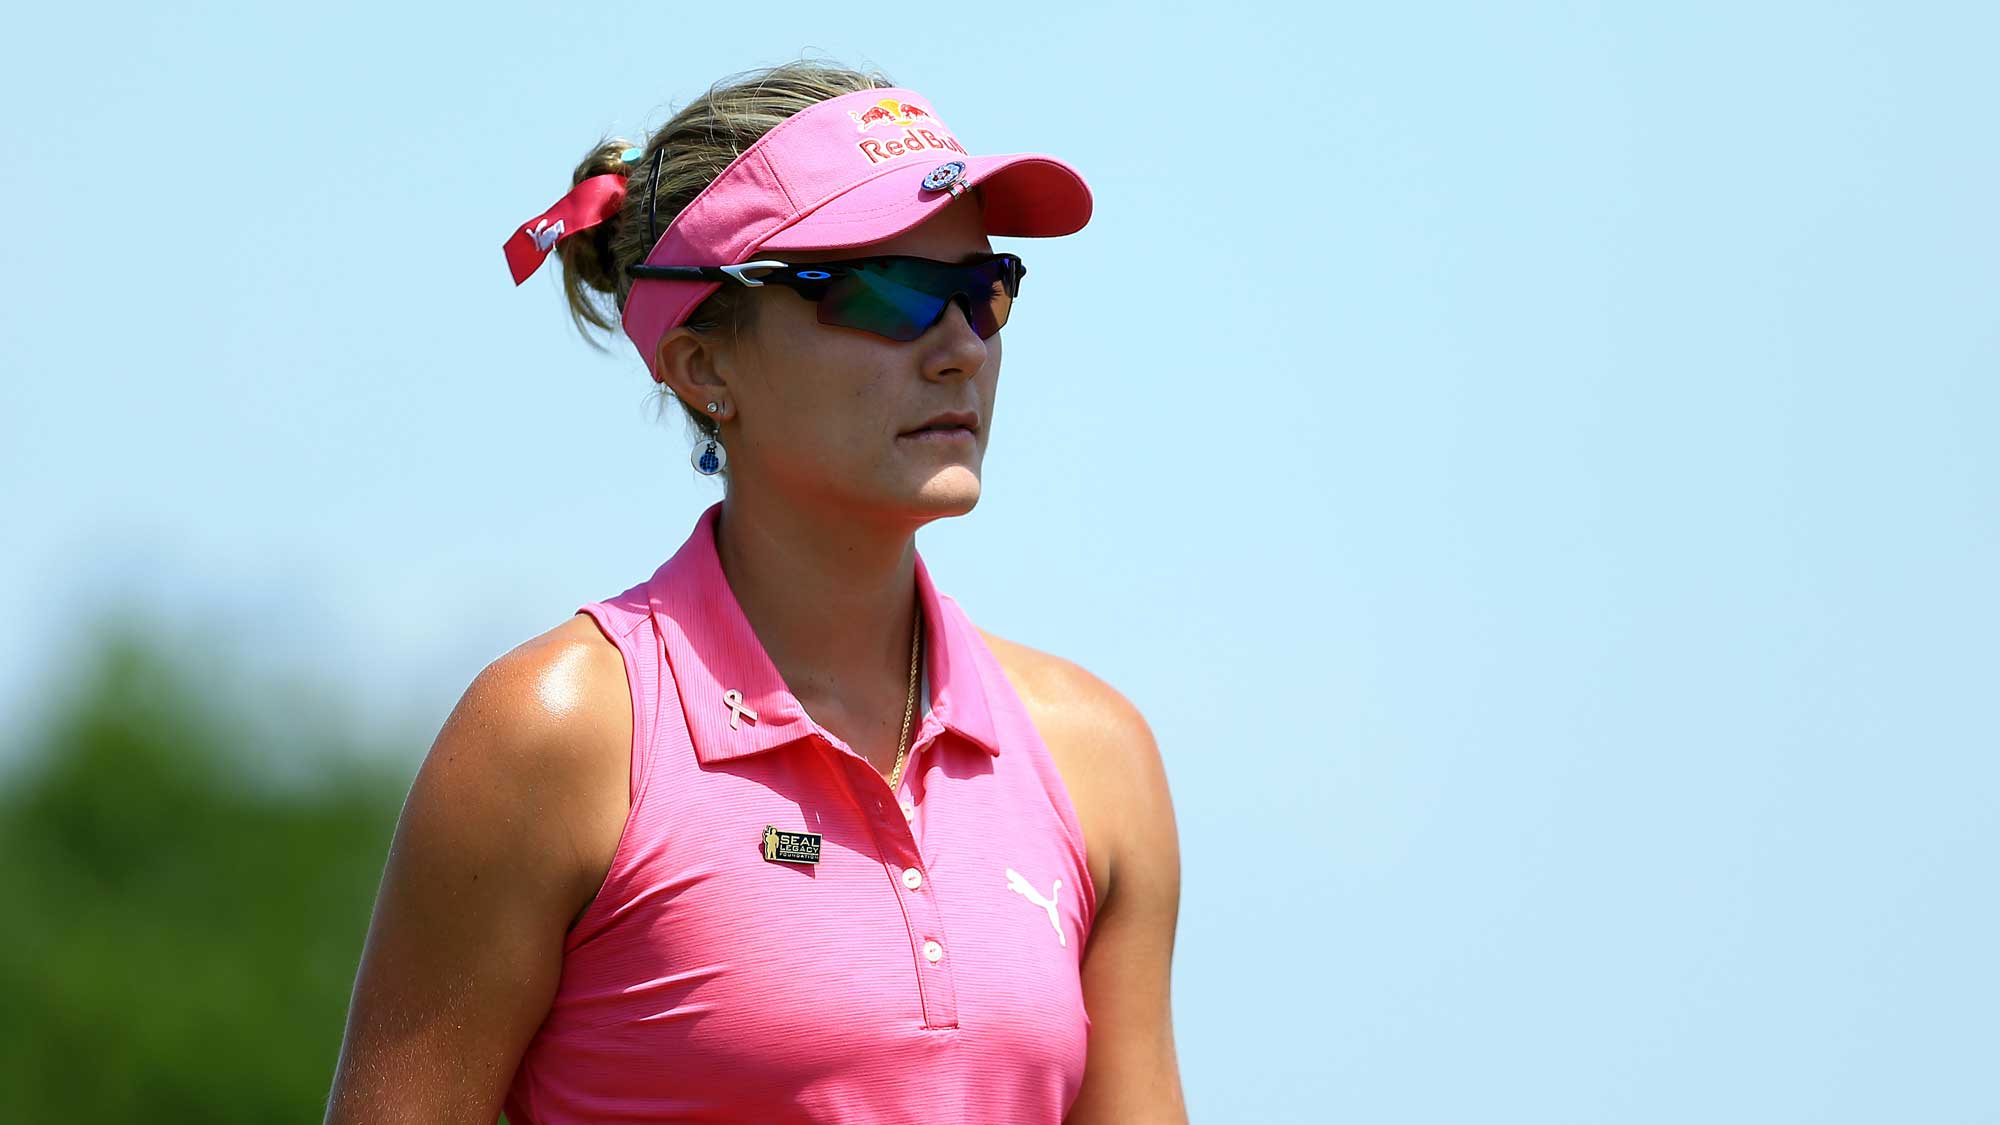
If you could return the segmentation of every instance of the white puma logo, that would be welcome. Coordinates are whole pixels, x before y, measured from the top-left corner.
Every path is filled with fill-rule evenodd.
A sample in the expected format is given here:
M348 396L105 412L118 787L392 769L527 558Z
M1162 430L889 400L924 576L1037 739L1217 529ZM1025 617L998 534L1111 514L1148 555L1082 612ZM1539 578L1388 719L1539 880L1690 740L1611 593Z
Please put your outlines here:
M559 219L552 224L544 218L537 226L525 230L530 236L537 250L544 253L548 252L562 236L564 232L563 220Z
M1014 869L1008 867L1006 874L1009 888L1021 894L1029 900L1045 909L1058 937L1059 943L1066 947L1066 937L1056 910L1056 902L1062 883L1060 879L1054 880L1050 897L1044 898L1028 880Z

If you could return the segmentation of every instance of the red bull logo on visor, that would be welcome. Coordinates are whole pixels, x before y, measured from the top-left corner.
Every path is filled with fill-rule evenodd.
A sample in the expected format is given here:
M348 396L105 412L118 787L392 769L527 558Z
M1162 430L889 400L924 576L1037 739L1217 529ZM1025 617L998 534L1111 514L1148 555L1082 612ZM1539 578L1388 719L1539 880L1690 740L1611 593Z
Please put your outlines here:
M866 132L877 125L888 125L906 127L916 124L919 120L934 121L933 115L919 105L893 98L884 98L860 112L849 111L849 116L857 122L857 132Z
M857 142L857 149L871 165L910 154L931 151L946 151L967 156L965 148L949 133L935 115L921 105L895 98L885 98L858 112L848 111L859 132L866 133L878 126L901 127L900 135L868 138Z

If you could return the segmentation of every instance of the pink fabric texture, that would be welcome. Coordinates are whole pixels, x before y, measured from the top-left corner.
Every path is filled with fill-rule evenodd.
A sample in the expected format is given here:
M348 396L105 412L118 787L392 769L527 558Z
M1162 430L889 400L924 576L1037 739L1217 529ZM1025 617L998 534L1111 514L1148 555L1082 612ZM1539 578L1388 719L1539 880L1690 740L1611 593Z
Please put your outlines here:
M635 712L630 814L603 887L566 939L558 994L517 1068L504 1107L514 1125L684 1121L1060 1122L1084 1077L1088 1028L1079 971L1097 905L1078 818L1048 751L989 648L953 599L938 592L920 554L915 577L925 616L924 674L934 701L917 724L900 790L836 736L818 725L786 688L730 591L714 545L721 502L704 511L687 542L647 580L615 597L583 606L623 654ZM822 834L819 863L797 864L764 859L765 828Z
M846 248L890 239L918 225L956 198L952 184L927 188L927 177L954 160L964 166L953 182L980 189L986 232L993 236L1053 237L1074 233L1089 222L1093 198L1080 173L1056 157L1039 154L971 155L938 117L927 98L909 89L893 87L856 92L818 102L777 124L740 155L670 223L644 260L647 265L729 266L751 260L755 251ZM621 318L624 330L651 371L659 339L720 286L715 282L639 279L633 283Z

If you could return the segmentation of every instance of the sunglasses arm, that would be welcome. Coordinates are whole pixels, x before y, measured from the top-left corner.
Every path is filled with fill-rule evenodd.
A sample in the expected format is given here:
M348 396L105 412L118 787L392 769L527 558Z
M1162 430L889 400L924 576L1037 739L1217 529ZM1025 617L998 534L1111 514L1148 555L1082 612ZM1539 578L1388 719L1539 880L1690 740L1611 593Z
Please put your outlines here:
M627 274L635 278L720 282L733 280L745 286L755 287L764 285L763 281L745 275L743 271L780 269L787 268L789 263L771 260L760 260L735 265L713 266L671 266L634 264L626 267Z

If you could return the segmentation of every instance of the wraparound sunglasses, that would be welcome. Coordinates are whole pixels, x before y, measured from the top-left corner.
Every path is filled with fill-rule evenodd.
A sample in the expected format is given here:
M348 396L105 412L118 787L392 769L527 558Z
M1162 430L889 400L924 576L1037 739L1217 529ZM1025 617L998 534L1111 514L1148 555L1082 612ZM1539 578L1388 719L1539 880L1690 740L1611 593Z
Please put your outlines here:
M979 338L988 339L1005 324L1026 268L1016 254L1000 253L963 263L896 255L794 264L769 259L724 266L663 266L636 264L625 267L630 277L739 283L745 286L782 285L817 303L817 317L820 324L853 328L904 342L915 340L936 324L956 298L965 297L967 317Z

